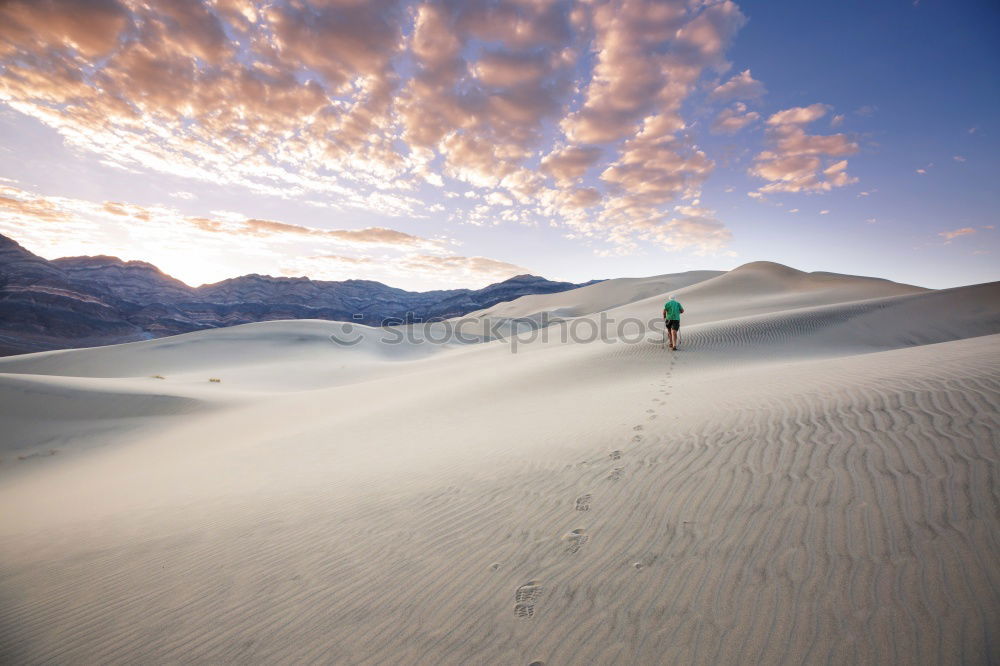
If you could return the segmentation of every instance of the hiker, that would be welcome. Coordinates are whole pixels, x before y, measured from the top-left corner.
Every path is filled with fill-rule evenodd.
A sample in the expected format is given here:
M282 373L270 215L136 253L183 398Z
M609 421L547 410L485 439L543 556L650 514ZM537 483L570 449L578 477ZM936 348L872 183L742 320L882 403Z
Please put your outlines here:
M666 331L669 335L670 350L676 350L677 348L680 320L680 316L684 309L679 302L676 301L672 294L664 306L663 315Z

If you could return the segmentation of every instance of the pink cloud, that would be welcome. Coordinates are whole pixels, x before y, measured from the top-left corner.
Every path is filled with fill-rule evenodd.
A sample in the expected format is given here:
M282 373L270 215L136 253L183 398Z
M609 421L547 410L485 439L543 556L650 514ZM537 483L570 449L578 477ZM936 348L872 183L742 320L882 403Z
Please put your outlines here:
M401 267L407 270L418 272L435 274L445 271L456 273L493 276L499 279L503 279L531 272L526 268L510 263L483 257L417 255L404 259L401 263Z
M715 217L713 211L696 206L681 206L676 209L675 215L649 229L649 235L660 244L671 250L690 250L702 255L720 252L731 241L731 232Z
M944 238L946 243L952 241L952 240L961 236L968 235L976 233L976 229L972 227L966 227L948 231L940 232L938 235Z
M56 129L71 147L98 155L105 163L125 169L145 169L267 195L393 216L425 216L429 208L418 193L428 183L442 188L480 186L499 190L485 205L510 208L501 219L521 222L532 217L622 243L646 233L643 220L658 219L677 198L693 198L715 164L696 142L683 110L693 93L728 67L724 53L746 19L731 0L707 3L678 0L468 0L442 3L417 0L301 0L267 3L244 0L88 0L14 0L0 5L0 95L17 109ZM712 100L759 98L764 88L747 69L713 88ZM733 132L761 118L738 103L717 116L713 131ZM218 220L200 218L201 232L230 228ZM813 150L838 151L811 136ZM673 225L671 233L679 240L691 225ZM593 53L593 69L579 67ZM276 233L258 224L255 233ZM283 235L309 235L285 228Z
M767 121L767 125L808 124L824 116L827 112L829 107L826 105L818 103L805 107L795 107L780 111L772 115Z
M737 103L733 106L722 110L716 117L711 126L712 131L716 133L734 134L745 127L759 120L760 114L756 112L748 112L745 104Z
M109 253L123 258L149 261L190 284L211 282L244 273L273 271L277 265L286 276L307 274L324 280L363 277L418 288L439 288L457 284L480 285L530 271L525 267L484 256L462 256L453 254L450 240L424 238L382 226L353 229L326 229L272 220L253 219L219 211L207 216L186 216L175 209L162 206L142 206L126 202L100 202L40 195L10 185L0 185L0 233L10 235L33 251L50 258L82 254ZM126 231L135 225L135 218L143 219L143 234L135 239ZM585 203L588 193L579 189L581 201Z
M4 193L0 195L0 217L12 217L47 222L57 222L70 219L71 213L63 209L55 203L44 198L34 196L15 188L3 187ZM8 196L12 193L16 196Z
M839 156L852 155L858 151L858 145L848 139L847 135L843 134L825 135L808 135L801 127L794 125L785 125L771 130L771 135L774 140L776 150L784 154L809 154Z
M541 170L555 178L559 181L565 183L573 182L583 176L586 171L597 162L601 154L601 148L594 146L569 146L555 150L541 160Z
M744 99L746 100L757 99L764 95L766 91L763 85L760 81L753 79L750 69L748 69L734 76L724 83L713 89L710 97L717 100Z
M536 82L542 79L549 71L548 59L545 53L526 53L495 51L489 51L480 56L473 66L476 78L486 86L496 88L509 88Z
M858 181L847 173L848 162L844 159L836 160L830 159L855 154L859 149L858 145L845 134L821 135L808 135L802 126L825 116L828 106L821 104L814 104L808 107L796 107L777 112L767 120L769 149L761 152L756 156L750 170L751 175L770 181L758 190L759 194L783 192L821 192L848 185Z
M102 55L113 49L117 43L119 36L129 22L129 13L118 0L90 0L86 2L71 0L10 0L0 4L0 56L20 51L31 52L43 52L48 49L63 50L74 50L87 57Z
M580 209L591 207L599 203L602 199L601 193L595 188L578 188L571 191L565 198L563 205L573 208Z
M727 1L713 5L692 16L683 2L635 2L605 2L594 8L591 19L598 59L581 109L565 118L561 126L569 139L576 143L605 143L634 134L640 120L655 107L662 116L675 115L703 69L720 63L723 49L746 20L735 5ZM673 40L674 51L654 55L662 44Z

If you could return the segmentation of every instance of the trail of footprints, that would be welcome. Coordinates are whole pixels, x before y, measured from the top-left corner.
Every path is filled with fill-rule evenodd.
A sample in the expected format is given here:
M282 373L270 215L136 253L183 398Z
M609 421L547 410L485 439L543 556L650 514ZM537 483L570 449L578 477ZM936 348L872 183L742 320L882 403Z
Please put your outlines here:
M534 616L536 603L545 589L537 580L531 580L515 589L514 615L519 618L530 618ZM584 528L577 528L563 535L562 540L565 545L565 552L569 554L577 554L590 539ZM672 383L672 372L677 357L672 357L666 375L660 382L660 392L664 397L671 395ZM585 493L574 500L574 510L580 512L590 512L593 498L592 493ZM658 396L652 399L655 406L645 411L650 422L658 417L658 407L662 408L667 402ZM613 467L605 479L609 481L619 481L625 477L625 465L618 465ZM638 424L632 428L637 433L630 439L634 444L643 440L644 425ZM624 453L620 448L609 452L609 458L612 462L622 460ZM644 567L639 561L632 565L638 571ZM540 664L544 662L533 662L533 664Z

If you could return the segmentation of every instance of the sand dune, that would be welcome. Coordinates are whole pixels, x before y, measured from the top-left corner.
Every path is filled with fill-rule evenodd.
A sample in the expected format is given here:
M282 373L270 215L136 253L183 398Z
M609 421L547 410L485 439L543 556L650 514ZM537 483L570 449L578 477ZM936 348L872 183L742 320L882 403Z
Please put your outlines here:
M491 308L470 313L468 317L503 318L507 319L536 317L544 312L553 317L575 317L607 310L651 297L655 298L723 274L718 271L690 271L685 273L664 275L647 278L621 278L608 280L581 288L560 293L523 296L512 301L501 303Z
M822 273L805 273L782 265L769 262L753 262L721 275L673 292L680 302L693 304L684 320L687 325L793 309L920 293L928 290L879 279ZM609 312L646 312L662 308L662 297L652 297Z
M353 348L332 344L330 322L273 322L113 347L0 359L0 414L18 424L3 446L13 451L57 441L58 455L4 460L0 470L0 520L0 654L8 662L133 663L532 663L986 663L997 660L1000 613L998 430L1000 426L1000 283L935 292L866 278L802 273L771 264L752 264L724 275L611 281L547 297L527 297L482 313L485 320L553 313L570 319L655 315L667 290L675 290L687 309L680 352L665 352L654 327L640 343L534 340L511 352L509 343L385 345L374 328Z

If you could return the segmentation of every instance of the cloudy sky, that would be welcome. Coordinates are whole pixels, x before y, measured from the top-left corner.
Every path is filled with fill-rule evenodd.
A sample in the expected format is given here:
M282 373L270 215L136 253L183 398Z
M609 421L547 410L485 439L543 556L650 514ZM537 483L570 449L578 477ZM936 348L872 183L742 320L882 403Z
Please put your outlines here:
M410 289L477 287L524 272L567 280L658 274L700 268L726 269L765 258L804 269L873 275L937 288L1000 279L1000 113L1000 7L993 0L841 0L837 2L674 0L9 0L0 4L0 231L45 257L101 253L148 261L194 285L252 272L326 279L367 278Z

